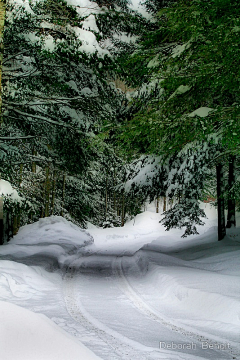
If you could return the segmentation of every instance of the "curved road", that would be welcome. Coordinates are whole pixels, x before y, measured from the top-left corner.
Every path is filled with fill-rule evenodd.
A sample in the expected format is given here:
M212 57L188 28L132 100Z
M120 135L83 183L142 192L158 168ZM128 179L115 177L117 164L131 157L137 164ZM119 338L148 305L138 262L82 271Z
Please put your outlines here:
M130 256L124 256L104 255L99 253L83 258L81 266L69 267L64 277L64 297L67 310L74 321L85 330L85 338L80 339L99 356L105 360L125 359L130 360L146 360L159 359L174 360L215 359L219 360L238 359L236 352L232 347L222 352L216 349L214 339L194 332L176 324L175 319L169 319L155 309L137 292L136 287L131 285L134 281L136 273L129 265ZM213 349L202 349L203 340L213 345ZM172 348L166 349L166 343Z

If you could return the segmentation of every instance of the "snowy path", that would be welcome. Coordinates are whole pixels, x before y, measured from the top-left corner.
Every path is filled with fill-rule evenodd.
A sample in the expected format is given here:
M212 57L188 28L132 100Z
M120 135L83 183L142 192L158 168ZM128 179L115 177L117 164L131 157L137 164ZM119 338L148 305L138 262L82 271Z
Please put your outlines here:
M92 337L92 343L94 344L97 337L98 347L95 351L99 352L99 355L106 359L141 359L143 360L148 359L139 348L138 343L135 344L119 333L109 328L101 323L94 317L89 314L83 306L79 298L79 292L77 292L77 283L80 279L79 276L67 274L65 278L65 300L67 309L70 315L77 323L81 324ZM99 305L98 310L101 311Z
M33 312L41 317L34 319L32 333L41 340L41 332L34 324L39 322L43 314L50 320L49 329L55 326L55 331L65 330L58 339L72 335L71 340L82 346L81 351L91 350L94 354L85 357L81 355L73 356L71 360L93 359L114 360L219 360L240 359L240 348L239 344L240 332L240 281L240 230L236 230L225 242L218 243L215 238L216 231L211 222L199 237L183 240L177 232L169 233L168 237L162 231L155 213L140 214L138 227L130 224L124 228L102 229L89 229L90 234L59 217L41 219L38 223L24 227L10 243L0 249L0 301L17 305L16 313L26 316L20 309L25 308L30 319ZM33 360L31 356L27 356L25 350L29 345L20 346L14 351L20 354L19 360ZM48 358L39 357L34 360L53 360L53 356L56 352L54 347ZM13 331L2 323L0 329L4 335ZM21 323L12 323L13 329L21 327ZM68 360L69 356L62 355L58 360ZM40 350L44 351L47 346L39 344ZM13 360L17 357L5 357Z
M85 263L83 269L70 268L64 279L64 296L67 309L71 317L86 330L91 340L85 344L99 356L106 360L121 359L131 360L162 359L174 360L181 359L222 359L226 360L236 358L235 351L230 347L227 352L215 349L216 340L193 332L175 324L173 319L169 320L149 306L136 292L128 281L124 273L122 257L117 256L93 255L93 262L91 256L87 258L88 268ZM193 349L178 349L166 350L159 347L159 341L163 343L186 344L194 344ZM202 341L212 344L213 349L202 349Z

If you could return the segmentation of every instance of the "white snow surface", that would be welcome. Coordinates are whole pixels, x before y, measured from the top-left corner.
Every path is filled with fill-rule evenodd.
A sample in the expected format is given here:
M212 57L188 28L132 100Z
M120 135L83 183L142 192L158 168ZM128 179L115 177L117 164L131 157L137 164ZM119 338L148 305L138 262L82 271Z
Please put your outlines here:
M175 229L166 233L159 221L163 216L155 212L155 206L151 203L144 213L140 214L120 228L103 229L89 224L87 231L81 229L61 217L51 217L23 227L11 241L0 248L0 359L7 360L69 360L86 360L99 358L109 360L150 360L154 359L177 360L185 360L240 359L239 337L240 333L240 228L230 229L225 240L217 242L216 210L208 204L202 204L208 216L205 226L199 228L199 235L181 239L182 230Z
M168 100L169 100L177 95L179 95L183 94L191 89L191 87L187 85L180 85L174 93L170 96Z
M191 46L191 40L189 41L188 42L181 45L178 45L173 48L172 55L173 58L180 56L181 54Z
M214 109L206 107L201 107L197 109L188 115L190 117L195 117L196 115L203 118L208 116L210 112L214 111Z
M92 1L88 0L67 0L67 3L70 5L74 6L81 17L86 17L92 14L101 12L101 10L97 3L97 2Z
M45 316L41 314L36 314L33 312L8 302L0 301L0 316L1 320L0 335L0 351L2 360L14 360L12 359L25 360L31 359L38 360L60 360L71 359L94 360L100 359L83 345L67 334Z
M21 200L21 199L17 192L8 181L1 179L0 180L0 196L10 196L12 200L17 201L15 202L20 202Z

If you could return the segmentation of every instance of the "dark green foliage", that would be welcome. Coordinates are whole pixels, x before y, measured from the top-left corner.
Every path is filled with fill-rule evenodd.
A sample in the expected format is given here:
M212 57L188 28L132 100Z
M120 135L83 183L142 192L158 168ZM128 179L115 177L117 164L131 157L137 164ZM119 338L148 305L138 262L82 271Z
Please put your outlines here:
M171 8L162 9L159 13L159 27L157 32L150 32L148 37L143 39L140 49L131 57L127 64L131 70L128 79L135 85L140 84L143 78L146 85L155 79L157 91L153 89L147 92L148 101L142 97L143 103L139 113L134 117L132 131L130 121L126 134L128 138L135 133L135 122L142 124L138 130L141 135L137 138L156 138L157 142L145 141L145 147L146 151L164 152L183 148L185 144L196 139L204 138L208 134L218 131L223 131L223 142L233 150L238 148L239 110L239 78L236 73L239 56L239 4L235 2L215 1L207 2L197 1L179 1ZM201 107L207 107L215 109L208 118L192 117L187 116L192 112ZM176 93L180 87L189 87L188 91ZM132 102L140 102L142 98L138 98ZM134 143L137 139L133 137Z
M230 155L235 156L238 163L240 130L239 117L239 77L236 73L239 63L240 6L236 0L193 0L165 1L147 0L144 5L152 17L148 20L128 9L128 1L122 0L96 1L101 10L95 17L99 32L95 29L92 34L104 49L101 53L85 51L84 40L80 41L74 28L81 29L87 16L79 16L78 6L69 6L65 0L46 0L31 5L34 14L29 14L21 8L8 7L12 14L6 25L5 40L6 44L3 83L4 87L3 106L4 113L0 136L14 138L0 141L0 150L3 176L18 188L21 184L22 193L33 205L33 221L49 208L52 213L68 216L83 226L87 219L103 226L123 224L126 218L139 212L143 202L161 196L167 196L175 201L175 206L167 212L163 222L167 229L174 227L186 227L185 235L197 233L196 225L202 224L199 201L214 192L215 180L213 170L218 161L226 162ZM116 81L120 79L134 92L126 97L124 91L116 88ZM146 166L146 182L139 185L136 180ZM132 183L126 197L126 181ZM124 40L125 35L132 36L132 42ZM234 184L235 195L239 193L238 186ZM127 167L125 160L135 160ZM51 41L51 47L46 46L46 40ZM149 167L155 173L147 174Z
M146 1L142 1L143 5L145 6L147 11L150 13L155 14L163 8L166 8L174 4L175 1L176 3L176 0L144 0Z
M205 225L201 218L206 217L204 210L200 209L198 201L191 199L185 198L177 204L175 204L173 208L169 210L164 213L164 219L161 221L165 227L167 231L173 228L185 228L185 231L182 237L186 237L192 235L198 234L197 230L196 225Z
M121 194L117 194L115 187L122 175L120 169L121 160L115 155L112 147L114 142L113 135L105 133L105 128L117 126L124 107L125 95L117 89L113 82L119 72L119 65L107 50L100 53L85 50L74 29L81 29L84 18L79 15L77 6L69 6L65 0L45 0L37 3L30 1L31 13L18 6L8 8L9 16L5 31L5 51L3 84L4 88L3 105L3 123L0 129L0 135L4 140L0 142L1 170L3 178L10 181L32 205L31 221L35 221L41 216L55 214L73 218L83 226L87 219L100 225L110 219L112 223L119 223L119 207ZM96 21L100 31L94 33L99 43L107 39L112 43L109 50L114 53L130 47L122 41L114 38L115 34L135 34L140 31L140 16L136 17L128 10L126 1L113 1L109 3L98 2L102 8L100 13L96 15ZM113 168L121 174L110 174ZM92 168L94 163L99 172ZM106 163L109 167L106 173ZM23 216L24 222L28 216ZM115 5L120 6L121 12Z
M194 233L193 220L196 224L202 212L198 210L198 201L202 199L207 192L211 193L212 189L208 191L209 177L218 161L227 161L229 154L239 155L239 78L238 74L239 58L240 4L236 1L228 1L214 0L210 1L198 0L181 0L163 5L159 2L147 1L148 10L154 14L157 30L150 31L139 43L139 48L126 62L127 81L130 85L138 87L138 92L132 98L129 115L122 129L120 140L131 150L134 155L143 153L161 155L163 166L170 164L167 172L171 173L174 165L179 176L168 179L167 189L175 188L174 195L181 200L167 213L164 221L168 229L172 226L186 226L186 234ZM186 180L184 174L179 169L188 173L194 169L188 166L191 161L195 162L195 167L190 180ZM206 154L202 158L202 151L198 144L203 144ZM179 158L179 163L176 167L175 158ZM191 155L187 152L192 147ZM226 192L223 188L221 197ZM167 190L167 196L172 194Z

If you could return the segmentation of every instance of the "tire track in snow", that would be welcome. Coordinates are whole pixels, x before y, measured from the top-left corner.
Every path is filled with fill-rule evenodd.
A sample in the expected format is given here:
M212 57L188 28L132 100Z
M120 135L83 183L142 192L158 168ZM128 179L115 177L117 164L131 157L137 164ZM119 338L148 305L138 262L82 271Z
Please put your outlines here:
M104 356L104 359L113 360L207 360L204 358L184 353L175 352L175 351L153 348L145 346L120 334L104 325L90 315L85 309L77 296L77 280L78 278L76 270L67 272L64 278L64 298L67 310L70 316L79 324L87 330L88 334L86 335L93 337L93 341L97 337L102 341L105 348L105 351L100 352L98 356ZM106 346L108 348L106 353Z
M145 302L136 292L130 284L127 279L124 273L122 263L122 257L117 257L113 262L113 274L118 281L123 292L129 299L138 310L146 316L152 320L158 322L174 332L177 332L199 343L200 347L202 342L206 342L215 346L220 343L216 337L214 340L210 339L203 335L190 331L186 328L177 325L170 321L170 320L163 317L156 311ZM235 347L234 345L230 345L228 350L224 350L225 355L227 351L231 359L240 359L240 354L238 349L234 349ZM224 340L220 340L221 343L226 341Z
M170 358L165 356L167 354L161 354L153 348L148 348L137 343L117 333L116 331L109 329L91 316L84 308L76 294L76 282L77 274L68 272L64 278L64 298L67 310L71 317L93 335L101 339L109 348L109 360L142 360L161 359L176 360L180 358L175 356ZM143 348L139 350L139 346Z

